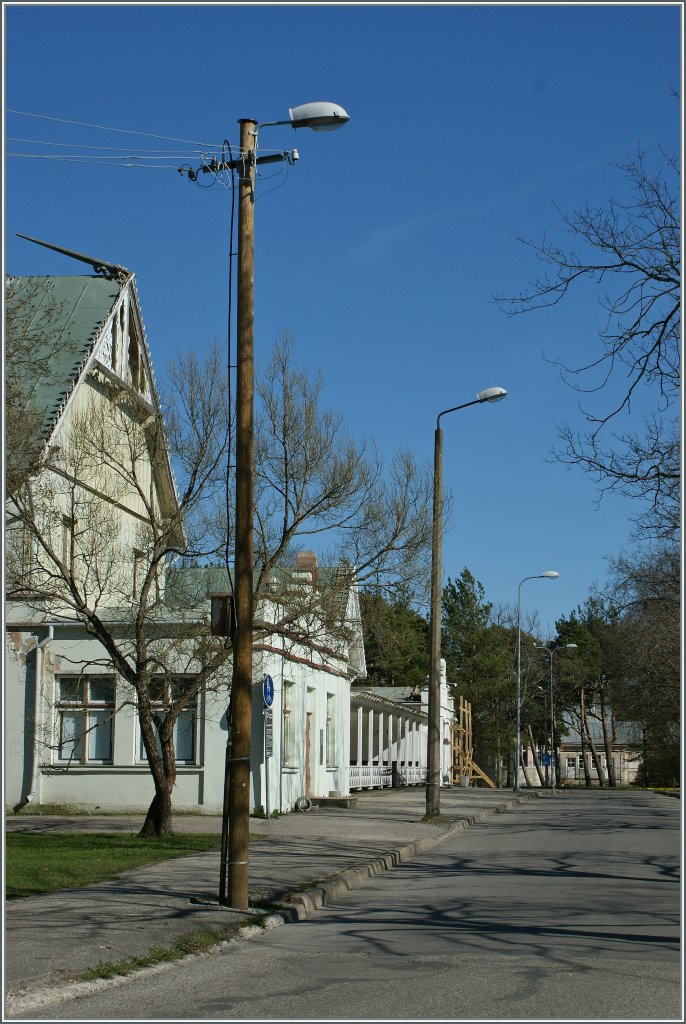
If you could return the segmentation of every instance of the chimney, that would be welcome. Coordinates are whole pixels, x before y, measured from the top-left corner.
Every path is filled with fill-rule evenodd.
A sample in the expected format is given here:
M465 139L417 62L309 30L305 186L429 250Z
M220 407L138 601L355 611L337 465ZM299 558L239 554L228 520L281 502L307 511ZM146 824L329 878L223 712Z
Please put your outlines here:
M318 566L316 554L307 550L296 555L294 577L298 580L307 583L315 590L318 585Z

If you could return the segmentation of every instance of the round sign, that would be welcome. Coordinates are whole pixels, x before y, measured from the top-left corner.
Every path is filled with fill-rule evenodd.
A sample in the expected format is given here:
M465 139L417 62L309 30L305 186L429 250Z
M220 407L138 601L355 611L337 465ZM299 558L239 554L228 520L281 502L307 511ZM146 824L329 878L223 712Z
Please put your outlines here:
M271 676L267 674L264 678L263 683L263 696L265 707L272 707L274 696L274 685Z

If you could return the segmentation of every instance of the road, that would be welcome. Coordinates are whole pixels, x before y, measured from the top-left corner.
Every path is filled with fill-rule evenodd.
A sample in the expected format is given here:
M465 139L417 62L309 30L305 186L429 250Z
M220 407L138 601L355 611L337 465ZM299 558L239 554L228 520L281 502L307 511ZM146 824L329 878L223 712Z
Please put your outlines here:
M682 1020L680 977L680 801L647 793L581 792L527 803L456 834L429 853L369 881L304 922L284 926L218 952L147 972L94 994L32 1012L31 1019L105 1020L326 1019L571 1020Z

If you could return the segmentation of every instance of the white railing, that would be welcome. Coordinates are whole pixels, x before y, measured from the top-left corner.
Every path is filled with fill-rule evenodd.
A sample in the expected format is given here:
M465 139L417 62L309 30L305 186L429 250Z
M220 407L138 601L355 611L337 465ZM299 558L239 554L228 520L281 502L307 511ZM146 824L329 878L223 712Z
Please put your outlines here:
M407 785L424 785L426 781L426 769L421 767L405 767L401 766L399 770L401 774L405 777Z
M389 768L371 765L355 765L349 767L349 785L351 790L356 789L369 789L376 788L391 787L392 783L391 770Z
M367 765L351 765L349 769L349 790L381 788L391 788L394 782L392 770L389 766ZM421 767L400 765L397 770L396 784L403 786L410 785L423 785L426 780L426 769Z

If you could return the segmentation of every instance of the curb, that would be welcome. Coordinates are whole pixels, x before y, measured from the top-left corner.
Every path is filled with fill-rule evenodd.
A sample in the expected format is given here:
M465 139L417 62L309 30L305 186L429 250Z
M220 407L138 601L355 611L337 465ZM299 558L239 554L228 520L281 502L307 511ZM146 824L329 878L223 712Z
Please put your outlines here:
M255 938L268 930L305 919L340 896L360 886L367 880L408 861L420 854L430 851L453 835L530 799L549 798L550 794L543 791L536 791L510 799L499 805L450 823L439 835L415 840L359 867L347 869L331 879L305 892L292 894L288 899L288 905L261 920L261 925L249 924L237 927L233 938L223 940L206 952L182 957L174 961L143 968L131 974L92 981L68 982L41 989L19 988L14 992L5 992L5 1014L19 1017L33 1010L116 987L135 977L151 972L158 973L171 969L178 963L201 956L212 956L228 946Z
M464 830L492 816L503 812L530 799L546 798L548 793L536 792L509 800L501 805L490 808L480 813L462 818L451 824L438 836L415 840L411 843L395 849L363 866L347 869L328 881L314 887L306 892L294 894L288 897L288 906L279 910L275 916L283 918L283 923L304 920L314 912L331 903L338 897L360 886L367 880L410 860L417 855L430 851L445 841L456 832Z

